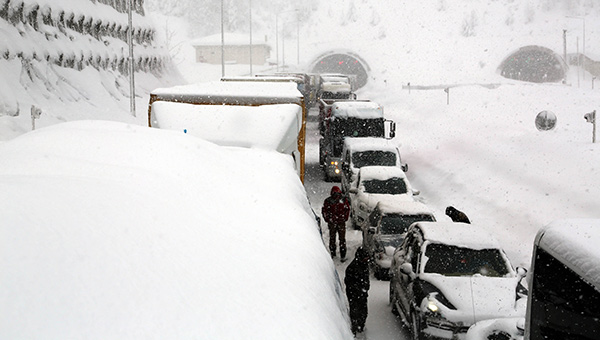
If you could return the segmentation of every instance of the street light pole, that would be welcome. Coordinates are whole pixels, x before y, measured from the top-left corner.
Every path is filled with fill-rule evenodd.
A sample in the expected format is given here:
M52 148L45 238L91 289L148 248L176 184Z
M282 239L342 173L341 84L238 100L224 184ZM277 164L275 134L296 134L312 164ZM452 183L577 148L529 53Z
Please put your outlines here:
M278 15L280 14L276 14L276 34L275 38L276 48L276 71L279 72L279 49L278 45L279 41L278 32L279 31L278 26Z
M132 0L127 0L128 8L128 29L129 65L130 90L130 111L134 118L136 116L135 101L135 90L134 73L135 69L134 65L133 48L133 37L132 30L133 32L132 17Z
M252 76L253 72L252 66L253 62L252 37L252 0L249 0L249 52L250 76Z
M221 0L221 59L222 73L222 77L225 77L225 60L224 56L225 52L224 39L224 0Z
M583 61L580 61L580 57L578 53L578 66L580 66L584 69L583 75L583 79L585 79L585 68L586 60L585 62L586 54L585 56L586 51L585 50L586 32L585 17L573 16L567 16L567 18L570 18L582 20L582 30L583 30L582 34L583 40L582 45L582 49Z

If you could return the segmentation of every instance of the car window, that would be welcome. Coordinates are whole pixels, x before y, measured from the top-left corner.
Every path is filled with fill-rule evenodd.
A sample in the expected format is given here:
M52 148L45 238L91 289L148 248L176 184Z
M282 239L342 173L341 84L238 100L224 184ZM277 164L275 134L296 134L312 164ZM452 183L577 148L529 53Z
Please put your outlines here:
M384 166L396 166L396 154L392 152L375 150L371 151L367 151L355 152L352 154L353 158L352 162L354 167L360 168L364 166L373 166L377 165Z
M396 234L402 234L407 231L409 226L415 222L422 221L435 221L432 215L425 214L415 215L395 215L387 215L382 217L380 225L380 233L385 235Z
M483 249L479 250L443 244L433 243L427 245L425 252L426 260L424 271L428 273L437 273L448 276L469 276L479 274L483 276L496 277L501 277L509 274L509 267L500 250L498 249Z
M373 179L371 180L367 180L363 182L364 190L366 193L377 194L391 194L395 195L408 193L407 186L405 182L402 178L395 177L385 180L377 180Z

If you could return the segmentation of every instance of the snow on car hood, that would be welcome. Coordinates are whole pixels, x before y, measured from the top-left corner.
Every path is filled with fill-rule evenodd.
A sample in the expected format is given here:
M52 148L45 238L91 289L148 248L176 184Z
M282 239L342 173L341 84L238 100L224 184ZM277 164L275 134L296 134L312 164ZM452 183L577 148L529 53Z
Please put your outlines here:
M486 277L477 275L475 276L453 277L445 276L438 274L421 274L420 278L435 285L456 308L456 310L449 310L443 315L449 320L455 322L461 321L468 325L472 324L479 321L493 318L506 317L525 316L525 312L522 308L522 304L516 304L516 288L519 278L517 277Z

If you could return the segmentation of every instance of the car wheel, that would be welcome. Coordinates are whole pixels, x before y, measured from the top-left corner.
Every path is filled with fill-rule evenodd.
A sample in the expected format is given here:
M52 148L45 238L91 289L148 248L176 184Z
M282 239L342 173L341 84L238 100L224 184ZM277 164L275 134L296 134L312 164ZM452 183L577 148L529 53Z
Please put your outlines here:
M413 310L411 314L411 332L412 340L424 340L424 337L421 331L421 321L419 316L417 312Z

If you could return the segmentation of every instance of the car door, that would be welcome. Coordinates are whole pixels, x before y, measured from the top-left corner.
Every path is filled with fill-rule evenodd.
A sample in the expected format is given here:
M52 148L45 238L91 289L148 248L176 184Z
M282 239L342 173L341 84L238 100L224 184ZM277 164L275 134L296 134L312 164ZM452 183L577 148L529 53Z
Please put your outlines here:
M413 293L413 285L416 277L416 273L418 273L418 268L420 257L420 239L416 233L412 231L407 237L406 241L402 244L405 254L401 261L398 262L398 269L397 273L398 281L398 285L397 290L399 303L404 313L407 317L410 313ZM414 275L412 276L401 271L400 268L405 263L409 263L412 265Z

